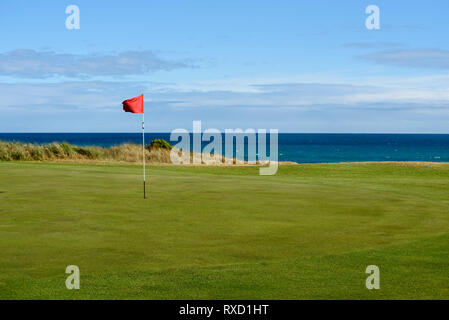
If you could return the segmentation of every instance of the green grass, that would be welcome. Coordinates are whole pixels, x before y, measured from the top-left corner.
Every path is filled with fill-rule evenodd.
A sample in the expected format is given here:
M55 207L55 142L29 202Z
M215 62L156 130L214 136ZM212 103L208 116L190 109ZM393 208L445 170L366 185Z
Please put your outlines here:
M402 166L393 164L336 164L281 166L276 176L259 176L257 167L197 167L151 166L149 170L149 200L142 200L140 167L136 165L116 165L14 162L0 162L0 299L388 299L449 299L449 166L433 167ZM72 264L79 266L81 271L81 289L68 291L65 287L65 267ZM365 267L372 264L380 266L381 290L367 290L365 286Z

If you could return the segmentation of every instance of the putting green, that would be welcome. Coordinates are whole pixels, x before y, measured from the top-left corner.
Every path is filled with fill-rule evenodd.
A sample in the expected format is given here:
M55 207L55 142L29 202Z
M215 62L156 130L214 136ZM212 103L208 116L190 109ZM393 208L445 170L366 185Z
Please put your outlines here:
M142 200L141 170L140 166L128 165L11 162L0 162L0 299L7 299L344 299L449 299L449 165L421 166L393 164L322 164L291 166L280 166L277 176L259 176L257 167L195 167L149 166L149 200ZM65 269L68 265L78 265L81 275L81 290L67 290ZM380 269L380 290L368 290L365 286L365 267L376 264Z

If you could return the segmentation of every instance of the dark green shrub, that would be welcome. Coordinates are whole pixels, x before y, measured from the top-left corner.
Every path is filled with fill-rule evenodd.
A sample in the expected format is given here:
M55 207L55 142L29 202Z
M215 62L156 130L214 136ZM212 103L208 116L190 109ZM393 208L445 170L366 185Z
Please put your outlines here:
M171 150L173 147L166 141L162 139L156 139L151 142L149 147L146 148L149 150L150 150L154 148L164 149Z

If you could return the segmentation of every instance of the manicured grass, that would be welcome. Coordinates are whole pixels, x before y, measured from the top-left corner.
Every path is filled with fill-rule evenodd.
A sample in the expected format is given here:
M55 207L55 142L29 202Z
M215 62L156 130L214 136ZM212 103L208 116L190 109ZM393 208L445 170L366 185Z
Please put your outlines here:
M391 164L327 164L280 166L277 176L259 176L257 167L201 167L151 166L149 170L150 200L142 200L140 167L132 165L113 165L13 162L0 162L0 299L7 299L341 299L449 299L449 166L420 167ZM68 291L65 287L65 267L73 264L79 266L81 273L81 289ZM365 286L365 267L372 264L380 266L381 290L367 290Z

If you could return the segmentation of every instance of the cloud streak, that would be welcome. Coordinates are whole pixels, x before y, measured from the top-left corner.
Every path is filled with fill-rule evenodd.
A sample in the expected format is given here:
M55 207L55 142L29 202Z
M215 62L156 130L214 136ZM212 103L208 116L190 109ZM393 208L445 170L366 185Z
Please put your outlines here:
M29 49L19 49L0 54L0 75L7 76L13 76L23 78L48 78L54 76L62 76L74 78L100 76L141 75L163 70L168 71L176 69L191 67L190 63L179 61L171 61L160 58L153 51L128 51L122 52L116 55L97 54L82 55L57 53L49 51L37 51Z
M346 43L342 44L342 47L346 48L357 49L396 49L402 47L404 47L404 44L397 42L352 42L350 43Z
M179 127L190 128L192 120L202 119L210 127L224 128L229 127L241 127L276 128L293 132L415 132L419 129L423 132L446 132L449 115L449 78L440 78L438 88L426 84L433 83L432 78L422 78L420 82L422 87L369 85L298 82L257 81L253 83L231 79L227 83L218 82L206 88L201 82L190 82L188 89L182 84L97 81L74 81L58 83L0 83L0 128L4 131L58 131L70 132L87 131L135 131L136 118L123 113L121 103L124 99L137 95L144 90L146 109L151 119L151 131L166 131Z
M275 110L282 108L295 108L303 110L337 110L341 108L374 108L391 109L423 107L430 109L434 107L449 107L449 83L446 82L437 87L418 88L396 87L385 87L381 86L322 83L280 83L248 84L232 88L222 89L222 85L205 89L200 83L196 87L192 82L192 87L187 90L181 86L153 83L142 89L146 94L146 100L153 107L182 109L200 108L204 110L213 110L217 108L228 108L237 110L241 108L261 108ZM3 98L0 102L0 110L12 109L45 110L49 109L64 110L95 109L97 110L120 107L120 102L126 98L138 94L142 88L142 83L131 82L73 81L60 83L0 84L0 94Z
M449 69L449 51L445 50L395 50L397 51L382 52L360 56L360 58L370 62L383 65L403 67L408 67L430 69Z

